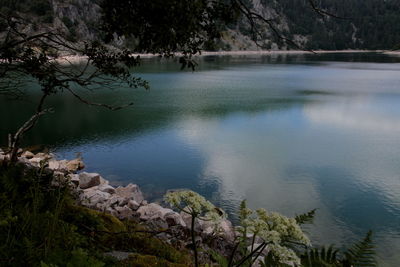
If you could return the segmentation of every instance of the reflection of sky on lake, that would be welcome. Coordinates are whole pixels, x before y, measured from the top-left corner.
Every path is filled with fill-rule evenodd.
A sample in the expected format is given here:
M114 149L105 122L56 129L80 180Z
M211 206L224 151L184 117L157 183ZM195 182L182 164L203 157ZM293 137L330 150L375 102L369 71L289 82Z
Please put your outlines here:
M223 202L236 204L242 199L247 198L251 207L264 207L270 210L277 210L289 215L318 208L318 214L315 226L311 230L314 240L339 243L361 235L371 228L375 230L381 248L394 255L399 247L399 240L387 234L389 233L399 237L400 213L400 145L399 140L400 126L400 116L395 116L400 110L400 106L390 105L393 100L368 97L367 99L336 99L330 103L309 105L302 108L295 108L281 112L260 113L252 115L238 113L222 120L207 120L195 118L188 118L182 122L180 134L185 141L199 148L205 159L202 175L203 183L212 182L219 184L218 193Z
M59 108L54 116L43 119L40 129L32 138L36 142L47 142L62 157L71 158L75 152L82 152L88 171L99 172L115 184L138 183L150 199L157 200L170 188L190 188L204 195L233 214L243 198L254 208L262 207L291 216L317 208L315 224L306 228L316 242L326 244L335 243L339 245L363 236L370 229L374 229L380 256L387 258L390 266L400 261L397 253L400 249L400 78L400 64L334 61L329 59L314 60L301 58L293 62L288 58L268 61L264 58L221 60L201 62L199 72L179 72L169 65L161 64L147 70L142 75L151 82L152 89L147 92L135 91L134 95L137 99L133 108L112 113L80 105L67 98L53 98L54 105ZM120 94L97 94L98 101L111 100L122 101L131 97L123 90ZM3 126L14 123L15 118L3 118ZM0 101L0 111L18 109L12 106L2 106Z

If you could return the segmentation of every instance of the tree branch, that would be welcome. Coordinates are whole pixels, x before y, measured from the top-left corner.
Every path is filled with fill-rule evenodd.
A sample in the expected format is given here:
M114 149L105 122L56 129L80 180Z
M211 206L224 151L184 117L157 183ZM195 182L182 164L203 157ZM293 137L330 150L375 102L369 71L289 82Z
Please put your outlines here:
M73 89L67 88L66 88L73 96L83 103L87 104L88 105L103 107L109 109L113 111L119 110L126 107L134 105L132 104L134 103L130 103L122 106L112 106L107 104L101 103L91 102L83 98L72 90Z

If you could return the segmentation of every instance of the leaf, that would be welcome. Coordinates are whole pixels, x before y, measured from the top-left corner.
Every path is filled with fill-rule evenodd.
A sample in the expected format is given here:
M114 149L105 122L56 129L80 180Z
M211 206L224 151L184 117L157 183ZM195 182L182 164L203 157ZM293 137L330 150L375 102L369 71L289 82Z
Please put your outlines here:
M372 239L372 231L370 230L362 240L356 243L346 251L344 253L344 262L348 264L349 266L360 267L366 266L369 267L377 266L374 247Z
M339 263L338 256L338 249L335 249L332 245L327 248L326 247L316 248L307 251L301 256L301 260L302 266L307 267L317 266L320 267L324 267L343 266Z
M306 213L302 214L296 216L295 219L298 224L311 224L313 222L315 215L316 209L314 209Z

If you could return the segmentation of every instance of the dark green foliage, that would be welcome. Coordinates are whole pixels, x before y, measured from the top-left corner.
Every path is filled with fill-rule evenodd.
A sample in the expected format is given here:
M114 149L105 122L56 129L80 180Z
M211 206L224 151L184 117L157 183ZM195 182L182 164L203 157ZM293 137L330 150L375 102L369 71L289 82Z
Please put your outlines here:
M295 218L296 222L301 225L302 224L309 224L313 222L315 215L316 209L314 209L306 213L298 215Z
M329 267L340 266L338 260L338 250L333 247L334 246L329 246L328 248L324 247L320 248L321 249L315 248L311 249L304 254L301 259L302 261L302 266L307 267L319 266L322 267Z
M29 168L20 165L10 167L0 166L0 266L83 267L115 266L116 262L103 256L104 252L116 249L140 253L143 261L148 255L153 261L166 263L160 266L187 266L189 261L187 255L152 237L145 233L136 233L136 230L147 230L135 222L123 222L112 216L75 205L69 187L63 185L59 186L51 186L52 173L44 170ZM131 264L122 266L136 266Z
M349 266L355 266L353 267L364 266L377 266L375 258L375 254L374 247L372 241L372 231L369 231L365 237L364 239L357 243L356 243L345 252L345 262L349 264Z
M116 33L120 36L124 35L135 39L136 44L132 49L137 52L158 53L168 55L174 52L181 51L188 54L193 54L199 52L204 43L208 40L221 37L219 35L222 25L233 18L234 13L230 5L225 4L225 1L185 0L155 0L151 1L143 0L122 0L118 1L108 0L104 0L101 5L103 14L104 23L103 27L107 35L107 40L112 40L112 33Z
M307 251L301 256L301 260L302 266L307 267L372 267L377 266L375 258L375 252L372 240L372 231L369 231L364 238L360 241L354 244L349 248L347 250L341 251L337 249L332 246L328 247L314 248Z
M24 168L23 166L15 166L13 167L1 167L0 172L0 214L2 219L0 225L0 257L7 265L14 266L31 266L46 258L51 257L54 251L60 249L64 249L73 250L74 246L81 243L81 239L72 226L62 220L62 212L65 208L65 206L70 200L67 187L63 186L57 187L51 187L50 185L52 178L52 174L41 170Z
M339 19L326 16L322 16L313 10L307 1L299 0L278 0L274 6L276 9L287 17L292 34L299 34L308 36L310 38L306 48L316 49L391 49L400 43L400 2L392 0L387 1L375 0L334 0L318 1L318 7L340 17L346 19Z

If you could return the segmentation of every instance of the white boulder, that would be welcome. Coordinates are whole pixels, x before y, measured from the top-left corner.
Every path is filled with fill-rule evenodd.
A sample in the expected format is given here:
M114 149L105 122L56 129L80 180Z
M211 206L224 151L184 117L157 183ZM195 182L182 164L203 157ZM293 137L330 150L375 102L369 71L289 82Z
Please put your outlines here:
M71 160L67 162L66 163L66 169L71 172L75 172L79 170L82 170L85 166L82 160L83 159L78 158L76 159Z
M104 192L106 192L110 194L114 194L115 192L115 188L108 184L104 183L102 185L101 183L98 187L98 190Z
M157 218L161 218L164 219L164 216L168 213L174 212L170 209L164 208L159 205L155 203L150 203L150 204L143 206L140 207L137 211L140 215L140 219L145 220L153 220Z
M106 202L110 197L110 194L106 192L101 192L101 191L90 188L83 190L83 195L82 193L80 197L81 199L83 204L84 204L91 207L95 207L97 204Z
M135 211L140 207L140 204L133 200L129 200L128 205L128 207Z
M101 176L97 173L91 173L83 172L79 174L79 186L81 189L85 189L96 186L101 184Z
M128 184L128 185L124 187L120 187L116 188L115 194L116 194L121 197L126 198L129 200L133 200L137 202L137 203L141 203L144 199L143 195L138 185L134 184Z
M48 163L48 168L57 171L62 171L67 170L67 160L59 160L61 161L54 160L50 160Z
M79 175L77 174L68 174L67 178L68 177L70 181L70 182L77 186L79 185L79 180L80 182L79 177Z
M29 159L33 158L35 156L32 152L28 151L26 151L22 153L21 157L23 157Z
M186 227L186 223L185 222L179 213L173 211L173 212L166 213L164 216L164 220L167 222L168 226L172 226L179 225L185 227Z

